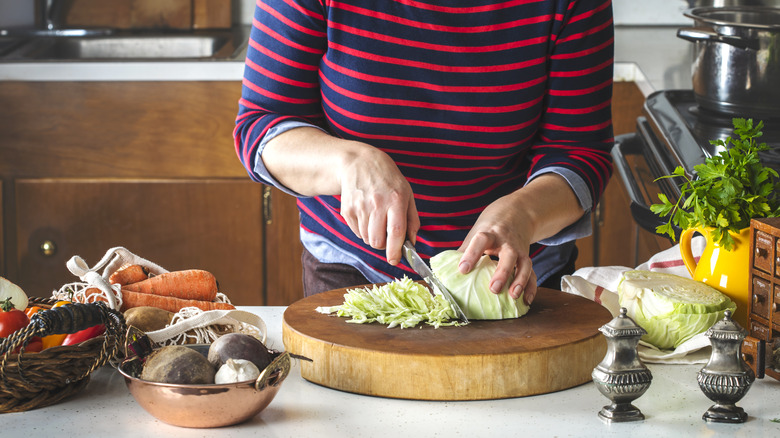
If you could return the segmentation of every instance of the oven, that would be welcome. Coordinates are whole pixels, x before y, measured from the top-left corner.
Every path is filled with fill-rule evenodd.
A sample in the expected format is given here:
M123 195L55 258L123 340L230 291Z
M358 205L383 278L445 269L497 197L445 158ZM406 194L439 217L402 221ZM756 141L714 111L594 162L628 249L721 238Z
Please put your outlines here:
M630 197L630 208L633 219L641 228L654 233L657 226L667 222L668 218L660 218L651 211L649 205L660 202L657 193L663 193L674 203L680 196L679 181L671 178L658 180L661 176L670 175L677 166L681 166L689 177L695 177L694 167L720 152L710 141L729 137L733 132L732 117L750 117L750 115L733 115L711 111L701 107L697 103L692 90L661 90L647 96L643 109L643 115L637 119L635 132L618 136L612 152L616 170ZM758 140L765 143L771 148L760 153L763 164L780 172L780 118L767 119L754 117L754 122L764 120L763 136Z

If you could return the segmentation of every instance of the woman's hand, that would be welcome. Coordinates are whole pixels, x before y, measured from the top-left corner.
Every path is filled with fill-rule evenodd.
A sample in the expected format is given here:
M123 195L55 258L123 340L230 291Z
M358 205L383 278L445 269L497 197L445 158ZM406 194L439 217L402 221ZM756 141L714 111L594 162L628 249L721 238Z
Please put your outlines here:
M311 127L299 127L283 133L268 142L262 155L263 161L270 173L286 187L304 196L341 195L341 214L352 231L368 245L376 249L385 249L388 262L394 265L400 262L402 255L402 245L406 238L414 239L421 225L410 185L391 158L379 149L365 143L337 138Z
M392 265L398 264L402 256L402 246L407 237L413 240L420 226L420 222L411 187L394 162L388 155L376 148L369 148L361 151L360 155L348 161L343 170L341 180L341 213L352 231L368 245L376 249L385 249L388 262Z
M481 214L464 241L459 250L464 252L459 267L461 273L468 273L483 254L498 257L497 267L488 287L494 293L499 293L510 278L514 276L508 290L511 297L517 300L522 294L526 304L530 304L535 297L537 286L537 279L532 267L532 262L529 256L529 250L532 238L530 218L525 215L521 205L515 205L510 195L499 199L490 204Z
M580 218L584 213L576 196L566 181L559 175L552 173L546 173L535 178L524 187L491 203L480 215L459 249L464 252L459 267L461 273L469 273L483 254L498 257L498 264L489 286L492 292L499 293L510 277L514 276L509 288L509 295L516 299L523 295L526 304L531 304L537 292L537 280L529 254L530 244L554 235Z

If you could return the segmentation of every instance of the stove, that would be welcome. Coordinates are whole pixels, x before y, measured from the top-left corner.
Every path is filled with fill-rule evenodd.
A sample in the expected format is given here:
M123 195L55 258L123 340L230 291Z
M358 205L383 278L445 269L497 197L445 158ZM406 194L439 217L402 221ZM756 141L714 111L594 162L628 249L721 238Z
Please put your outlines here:
M709 157L721 152L722 146L712 145L711 140L724 140L733 135L732 115L714 112L701 107L697 104L692 90L662 90L648 96L644 105L643 116L638 118L636 132L616 137L616 144L612 152L616 168L631 198L631 212L635 221L643 228L654 233L657 226L666 223L667 219L660 218L649 210L649 205L660 202L657 195L662 192L673 202L680 197L679 183L671 179L656 180L661 176L670 175L677 166L681 166L689 177L695 178L695 166L702 163ZM753 117L754 123L764 120L763 136L757 141L768 144L769 150L760 153L762 163L780 172L780 117L771 119ZM750 119L750 114L737 116Z

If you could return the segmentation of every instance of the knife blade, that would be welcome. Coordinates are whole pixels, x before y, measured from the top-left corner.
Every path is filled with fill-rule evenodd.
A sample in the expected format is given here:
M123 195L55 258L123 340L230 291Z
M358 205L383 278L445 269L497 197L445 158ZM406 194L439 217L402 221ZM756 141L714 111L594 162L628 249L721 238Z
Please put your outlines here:
M433 273L428 266L419 255L411 242L407 240L403 245L403 249L404 257L415 272L420 275L433 291L439 291L449 303L460 320L467 324L469 322L467 317L450 292Z

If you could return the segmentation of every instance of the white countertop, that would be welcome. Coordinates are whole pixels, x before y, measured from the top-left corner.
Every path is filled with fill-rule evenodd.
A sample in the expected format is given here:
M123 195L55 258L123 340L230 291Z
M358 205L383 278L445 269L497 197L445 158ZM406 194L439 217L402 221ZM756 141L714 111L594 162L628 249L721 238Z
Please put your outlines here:
M238 81L242 79L244 67L243 56L233 60L185 61L139 61L117 62L90 61L76 62L51 61L41 62L22 62L16 61L0 62L0 80L37 81ZM646 95L655 90L668 89L691 88L690 68L692 56L692 44L676 37L677 26L617 26L615 33L615 81L636 81Z
M56 405L22 413L0 414L2 438L50 436L109 437L238 437L249 436L306 438L349 437L492 437L537 436L692 437L769 437L780 436L780 423L771 421L780 417L780 382L770 378L756 380L744 399L738 403L749 415L748 422L741 424L706 423L700 416L713 404L699 389L695 376L702 365L649 365L654 380L647 392L633 403L647 416L642 422L606 424L596 414L608 401L591 382L556 393L520 398L486 401L432 402L392 399L352 394L316 385L301 378L299 366L296 362L276 397L266 409L246 423L217 429L188 429L168 425L157 420L141 408L130 395L120 374L108 366L98 370L84 391ZM269 347L282 351L281 324L284 307L245 307L263 318L268 326Z

